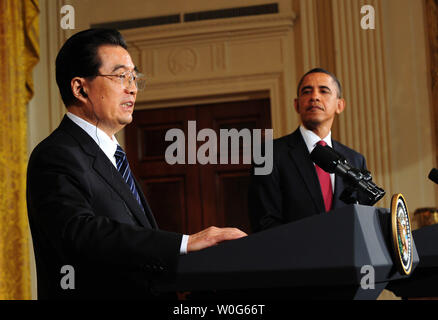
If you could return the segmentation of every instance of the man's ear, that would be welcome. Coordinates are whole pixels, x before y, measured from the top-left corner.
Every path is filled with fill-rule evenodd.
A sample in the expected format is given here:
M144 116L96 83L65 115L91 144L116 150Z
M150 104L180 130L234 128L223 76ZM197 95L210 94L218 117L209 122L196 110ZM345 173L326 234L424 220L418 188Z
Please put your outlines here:
M71 88L72 92L76 99L85 104L87 101L88 96L86 90L84 87L85 79L80 77L76 77L71 80Z
M341 98L339 99L338 100L337 105L336 114L339 114L343 112L346 106L345 99Z
M299 103L297 98L295 99L294 100L294 107L297 113L299 113Z

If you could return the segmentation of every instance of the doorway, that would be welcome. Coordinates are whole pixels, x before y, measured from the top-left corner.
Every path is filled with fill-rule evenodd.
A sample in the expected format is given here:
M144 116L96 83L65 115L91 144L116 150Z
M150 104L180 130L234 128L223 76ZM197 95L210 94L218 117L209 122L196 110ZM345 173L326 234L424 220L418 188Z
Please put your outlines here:
M165 141L166 132L170 129L178 128L184 132L186 138L185 149L187 153L188 121L196 121L196 131L206 128L214 129L218 138L220 129L235 129L240 130L246 128L250 130L271 128L270 104L269 99L252 100L216 103L200 105L135 111L132 123L126 127L125 139L126 149L132 170L139 181L151 207L160 229L190 234L195 233L211 225L219 227L236 227L248 233L250 232L247 203L247 193L252 165L243 163L241 153L239 159L239 164L187 164L187 154L185 164L167 164L165 157L166 150L174 141ZM197 142L197 149L205 142Z

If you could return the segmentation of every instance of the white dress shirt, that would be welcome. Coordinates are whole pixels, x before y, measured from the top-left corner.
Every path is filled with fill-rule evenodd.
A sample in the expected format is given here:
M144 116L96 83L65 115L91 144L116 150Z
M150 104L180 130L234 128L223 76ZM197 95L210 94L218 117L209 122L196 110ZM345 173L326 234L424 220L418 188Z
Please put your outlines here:
M71 120L86 132L96 143L108 158L117 169L115 154L117 148L118 142L114 135L110 138L107 134L96 126L77 116L67 111L67 117ZM188 235L183 235L180 250L180 254L187 254Z
M318 142L322 140L327 143L328 146L332 147L331 132L331 130L329 133L326 137L322 139L317 135L313 132L307 129L302 125L299 127L301 134L310 153L311 153L317 144ZM335 182L335 174L330 174L332 189L333 194L334 194Z

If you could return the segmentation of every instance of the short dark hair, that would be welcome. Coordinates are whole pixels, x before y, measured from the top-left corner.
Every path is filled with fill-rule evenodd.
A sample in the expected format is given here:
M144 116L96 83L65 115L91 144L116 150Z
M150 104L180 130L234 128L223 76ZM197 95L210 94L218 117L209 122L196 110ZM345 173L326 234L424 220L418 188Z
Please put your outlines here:
M335 83L337 87L338 94L338 98L339 100L342 96L342 88L340 82L334 74L322 68L318 68L320 67L312 69L302 76L302 77L299 82L297 89L297 97L299 97L299 91L301 86L303 82L305 77L310 74L315 73L323 73L329 75Z
M106 45L120 46L127 49L126 43L121 34L116 29L107 29L97 28L82 31L75 34L68 39L61 48L56 58L56 81L63 101L66 107L74 103L76 99L71 90L71 80L75 77L95 77L98 73L101 63L97 53L99 47Z

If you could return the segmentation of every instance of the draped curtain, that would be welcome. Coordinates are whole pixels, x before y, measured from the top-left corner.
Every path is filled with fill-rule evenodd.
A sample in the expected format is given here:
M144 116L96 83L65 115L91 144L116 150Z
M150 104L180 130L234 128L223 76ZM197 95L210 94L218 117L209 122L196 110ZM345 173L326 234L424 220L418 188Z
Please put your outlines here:
M39 53L39 23L38 19L39 9L38 0L0 0L0 7L0 299L31 299L30 277L29 232L26 204L26 172L28 155L27 150L27 104L33 94L32 69L38 61Z

